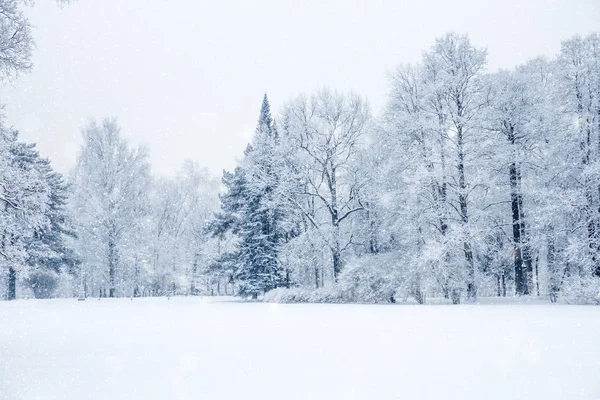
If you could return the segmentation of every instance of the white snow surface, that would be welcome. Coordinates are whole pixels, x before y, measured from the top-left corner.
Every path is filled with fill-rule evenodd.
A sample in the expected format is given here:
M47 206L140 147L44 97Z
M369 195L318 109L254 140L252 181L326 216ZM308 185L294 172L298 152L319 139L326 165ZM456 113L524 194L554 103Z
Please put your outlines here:
M269 304L205 298L154 298L150 299L26 300L0 303L0 400L39 399L279 399L591 399L600 399L600 307L556 305L401 305Z

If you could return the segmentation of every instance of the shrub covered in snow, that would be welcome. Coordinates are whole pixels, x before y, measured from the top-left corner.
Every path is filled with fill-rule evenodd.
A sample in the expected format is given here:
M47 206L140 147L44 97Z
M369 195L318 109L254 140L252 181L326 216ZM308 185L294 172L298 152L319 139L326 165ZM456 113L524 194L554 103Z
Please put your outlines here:
M594 277L593 276L581 277L578 273L565 278L559 295L559 299L569 304L593 304L600 305L600 278Z
M36 298L41 299L52 298L59 284L59 274L51 270L39 270L31 273L27 280Z
M338 278L338 283L334 286L316 289L308 288L275 289L267 293L264 297L264 301L284 303L341 303L345 302L360 303L387 303L395 301L397 291L401 284L400 268L396 257L389 254L383 255L367 256L349 263L342 271Z
M389 254L384 255L366 256L349 263L344 269L340 275L338 281L338 289L344 298L351 302L362 303L381 303L394 302L397 290L401 284L400 268L397 258Z
M335 287L328 287L326 288L313 289L301 288L277 288L266 293L263 298L263 301L277 303L342 303L347 302L343 297L341 292Z

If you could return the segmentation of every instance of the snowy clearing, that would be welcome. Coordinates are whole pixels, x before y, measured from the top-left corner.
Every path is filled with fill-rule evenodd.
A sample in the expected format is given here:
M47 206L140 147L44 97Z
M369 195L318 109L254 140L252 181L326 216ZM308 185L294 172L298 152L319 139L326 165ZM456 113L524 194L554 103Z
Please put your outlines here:
M463 305L459 306L365 305L287 305L237 302L230 299L174 298L91 300L81 302L71 299L0 302L0 399L228 399L408 399L600 399L600 307L549 305Z

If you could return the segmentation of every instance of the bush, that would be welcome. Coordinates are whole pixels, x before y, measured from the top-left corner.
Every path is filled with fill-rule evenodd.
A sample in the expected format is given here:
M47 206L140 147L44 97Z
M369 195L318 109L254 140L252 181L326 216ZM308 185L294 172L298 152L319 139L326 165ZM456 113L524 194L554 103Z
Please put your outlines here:
M281 288L273 290L265 294L263 301L282 303L389 303L395 301L396 291L399 286L399 271L396 258L387 254L375 256L367 256L349 263L339 276L337 285L318 289L298 288L285 289Z
M42 299L52 298L53 297L58 286L59 280L59 276L56 272L49 270L39 270L31 273L28 278L28 282L32 289L34 294L35 298Z
M584 277L578 275L574 275L565 278L559 295L561 300L569 304L591 304L600 305L600 278L590 276Z
M400 286L400 281L399 268L394 257L389 254L373 256L364 257L351 263L344 268L338 279L338 289L341 293L341 297L348 302L361 303L384 303L395 302L396 291Z
M321 288L317 289L295 288L285 289L287 288L277 288L266 293L263 298L263 302L282 303L343 303L345 302L337 288Z

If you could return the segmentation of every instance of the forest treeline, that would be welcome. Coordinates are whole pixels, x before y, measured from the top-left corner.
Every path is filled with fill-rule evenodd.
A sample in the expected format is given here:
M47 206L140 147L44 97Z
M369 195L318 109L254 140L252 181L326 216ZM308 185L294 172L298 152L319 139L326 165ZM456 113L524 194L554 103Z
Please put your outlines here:
M279 301L356 302L393 302L409 298L421 304L434 297L457 303L483 296L538 296L578 303L600 303L600 35L567 39L556 57L534 59L509 71L486 72L486 50L473 46L467 36L450 33L436 40L418 63L402 65L390 74L387 104L381 115L372 116L367 100L359 94L326 89L292 98L273 116L265 94L254 136L234 170L224 172L221 183L195 162L185 161L174 178L152 176L147 149L130 145L113 117L82 126L82 145L74 168L66 177L52 170L49 160L40 156L33 145L21 141L16 130L0 121L0 286L8 299L18 296L137 296L229 294ZM30 67L31 39L27 23L13 0L2 0L0 70L3 81Z
M429 297L446 298L453 303L482 296L534 295L574 302L600 302L600 37L596 34L563 42L560 54L552 59L536 58L511 70L486 73L486 50L474 47L468 37L450 33L438 39L416 65L401 65L391 74L388 104L380 117L372 118L366 100L355 93L342 93L324 89L312 95L301 95L284 105L275 123L271 118L268 100L264 99L255 136L234 172L224 174L221 210L211 224L212 232L232 246L217 258L215 271L238 283L240 293L256 297L278 287L266 297L275 301L388 302L410 298L422 304Z

